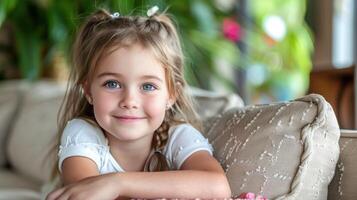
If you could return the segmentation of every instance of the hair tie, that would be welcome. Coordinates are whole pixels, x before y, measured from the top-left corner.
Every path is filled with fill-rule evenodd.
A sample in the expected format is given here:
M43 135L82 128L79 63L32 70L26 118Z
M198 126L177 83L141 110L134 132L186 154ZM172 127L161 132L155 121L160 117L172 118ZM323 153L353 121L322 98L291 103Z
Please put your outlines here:
M114 12L116 13L110 14L110 15L112 19L118 18L120 15L118 12Z
M155 5L156 6L151 7L147 12L147 16L150 17L156 14L159 9L159 7Z

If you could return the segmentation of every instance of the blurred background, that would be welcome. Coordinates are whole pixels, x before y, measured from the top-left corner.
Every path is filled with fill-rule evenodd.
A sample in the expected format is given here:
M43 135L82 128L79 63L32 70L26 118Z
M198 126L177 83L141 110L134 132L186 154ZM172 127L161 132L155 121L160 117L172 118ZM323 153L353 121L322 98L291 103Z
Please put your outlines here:
M209 90L221 92L234 92L239 94L246 104L268 103L275 101L284 101L299 97L312 92L322 94L332 105L338 118L341 128L356 128L357 124L356 111L356 43L356 3L352 0L229 0L101 0L0 0L0 83L11 79L25 79L31 81L46 79L66 81L70 67L69 58L75 33L80 23L91 13L98 8L106 8L113 12L118 12L122 15L146 15L147 9L154 5L158 5L161 11L167 9L177 23L186 59L186 78L190 85Z

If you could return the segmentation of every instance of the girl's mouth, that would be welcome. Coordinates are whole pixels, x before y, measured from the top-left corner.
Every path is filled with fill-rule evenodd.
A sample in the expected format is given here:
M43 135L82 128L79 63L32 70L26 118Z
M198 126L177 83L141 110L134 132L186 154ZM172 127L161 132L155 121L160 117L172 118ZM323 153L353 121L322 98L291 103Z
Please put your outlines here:
M127 115L122 115L120 116L115 116L113 117L117 119L121 122L125 122L128 123L141 121L142 120L146 118L144 117L133 116Z

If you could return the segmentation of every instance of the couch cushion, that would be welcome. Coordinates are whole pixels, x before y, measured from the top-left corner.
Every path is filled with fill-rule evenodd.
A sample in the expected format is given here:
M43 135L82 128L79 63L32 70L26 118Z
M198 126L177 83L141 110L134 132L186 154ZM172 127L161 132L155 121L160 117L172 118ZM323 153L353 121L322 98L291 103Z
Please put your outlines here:
M21 174L32 179L34 182L41 183L48 180L50 176L54 158L49 156L49 151L56 140L57 126L57 113L64 94L65 85L46 81L41 81L29 85L23 97L23 103L22 108L15 122L12 133L9 138L7 149L10 163L15 170Z
M4 167L7 162L5 152L5 147L7 142L7 138L8 134L12 127L13 118L15 118L16 112L20 102L21 93L23 88L26 83L23 81L12 80L14 81L6 81L0 83L0 116L0 167Z
M12 116L14 115L17 105L17 95L13 93L9 94L7 94L3 96L1 94L0 99L0 149L0 167L4 167L6 163L5 146L6 146L7 134L8 133L11 126L10 121L11 123ZM3 94L1 90L0 89L0 93Z
M328 199L334 200L337 199L344 200L357 199L357 189L356 191L357 183L357 167L356 169L357 163L357 131L345 130L341 130L340 147L340 155L335 172L335 175L329 187Z
M214 155L220 162L226 172L233 194L237 195L244 192L252 192L263 195L269 198L284 199L327 199L327 187L333 176L339 152L338 142L340 133L336 118L330 105L319 95L310 95L294 101L278 103L267 105L259 105L232 109L210 121L211 125L206 131L206 135L212 143L215 150Z
M9 188L5 189L1 188L0 191L0 200L38 200L43 199L45 198L41 198L41 194L38 192L31 190L20 188Z
M35 191L39 191L41 187L40 185L34 184L32 180L13 172L13 171L4 168L0 170L0 188L3 189L25 189ZM2 195L2 193L0 193L0 198Z

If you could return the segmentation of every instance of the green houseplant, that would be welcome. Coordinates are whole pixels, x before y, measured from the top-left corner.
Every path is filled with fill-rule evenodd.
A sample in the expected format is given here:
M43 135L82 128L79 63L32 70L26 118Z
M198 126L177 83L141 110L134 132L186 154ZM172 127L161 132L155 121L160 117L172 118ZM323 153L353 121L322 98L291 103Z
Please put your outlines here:
M264 98L268 96L268 101L290 99L303 94L307 90L309 73L311 69L311 62L310 55L313 49L311 35L304 19L306 6L306 0L276 0L268 1L252 0L248 1L248 12L251 17L246 18L248 26L238 24L245 34L240 39L248 46L248 52L242 57L235 41L229 41L223 35L221 26L228 17L235 22L234 5L229 5L230 9L217 9L217 1L197 0L193 1L185 0L180 1L168 0L105 0L101 1L79 0L75 1L69 0L28 0L24 1L12 0L1 0L0 5L0 27L7 27L13 38L12 46L5 45L0 42L0 58L2 53L10 55L10 65L6 65L0 60L0 80L8 78L3 72L7 66L18 71L17 78L23 78L34 80L46 76L45 71L60 63L60 69L69 69L68 60L73 37L78 25L85 17L98 8L106 8L112 12L119 12L124 15L136 14L145 15L148 8L154 5L158 5L161 11L167 9L178 25L186 59L186 78L190 84L210 90L216 84L211 80L216 80L230 90L235 91L235 85L232 78L225 76L223 68L217 61L223 61L229 67L228 71L231 76L234 68L243 67L247 72L247 82L252 102L265 102ZM283 19L286 27L286 35L278 41L273 38L264 30L264 24L267 18L273 15Z
M306 6L306 0L274 0L268 1L250 0L250 11L253 19L253 23L247 35L249 35L247 39L250 51L249 54L249 64L248 69L260 68L262 74L260 82L249 81L251 90L252 101L256 103L260 102L292 99L305 94L307 90L309 82L309 74L312 68L311 55L313 48L312 34L305 20ZM280 19L284 24L285 30L281 37L274 38L273 35L269 35L269 30L265 27L270 17L271 20L272 17ZM257 74L248 73L248 81L257 78ZM271 29L279 29L279 24L271 23ZM263 95L269 98L264 100Z
M43 76L43 72L46 68L50 68L59 56L69 59L70 46L73 41L73 36L79 23L89 14L98 8L106 8L113 12L117 11L124 15L134 14L145 15L148 8L154 5L158 5L161 11L167 9L178 25L186 58L186 77L189 83L206 89L210 89L210 77L216 77L229 87L233 87L232 83L222 77L214 63L215 59L223 59L235 66L238 61L239 55L238 49L235 45L224 38L220 30L220 20L225 14L217 10L211 1L197 0L198 1L181 0L183 1L145 0L107 0L96 2L85 0L72 1L70 0L57 1L53 0L32 0L22 1L2 0L0 4L0 24L7 24L15 35L15 46L14 50L15 58L13 62L20 72L20 77L31 80L35 80Z

